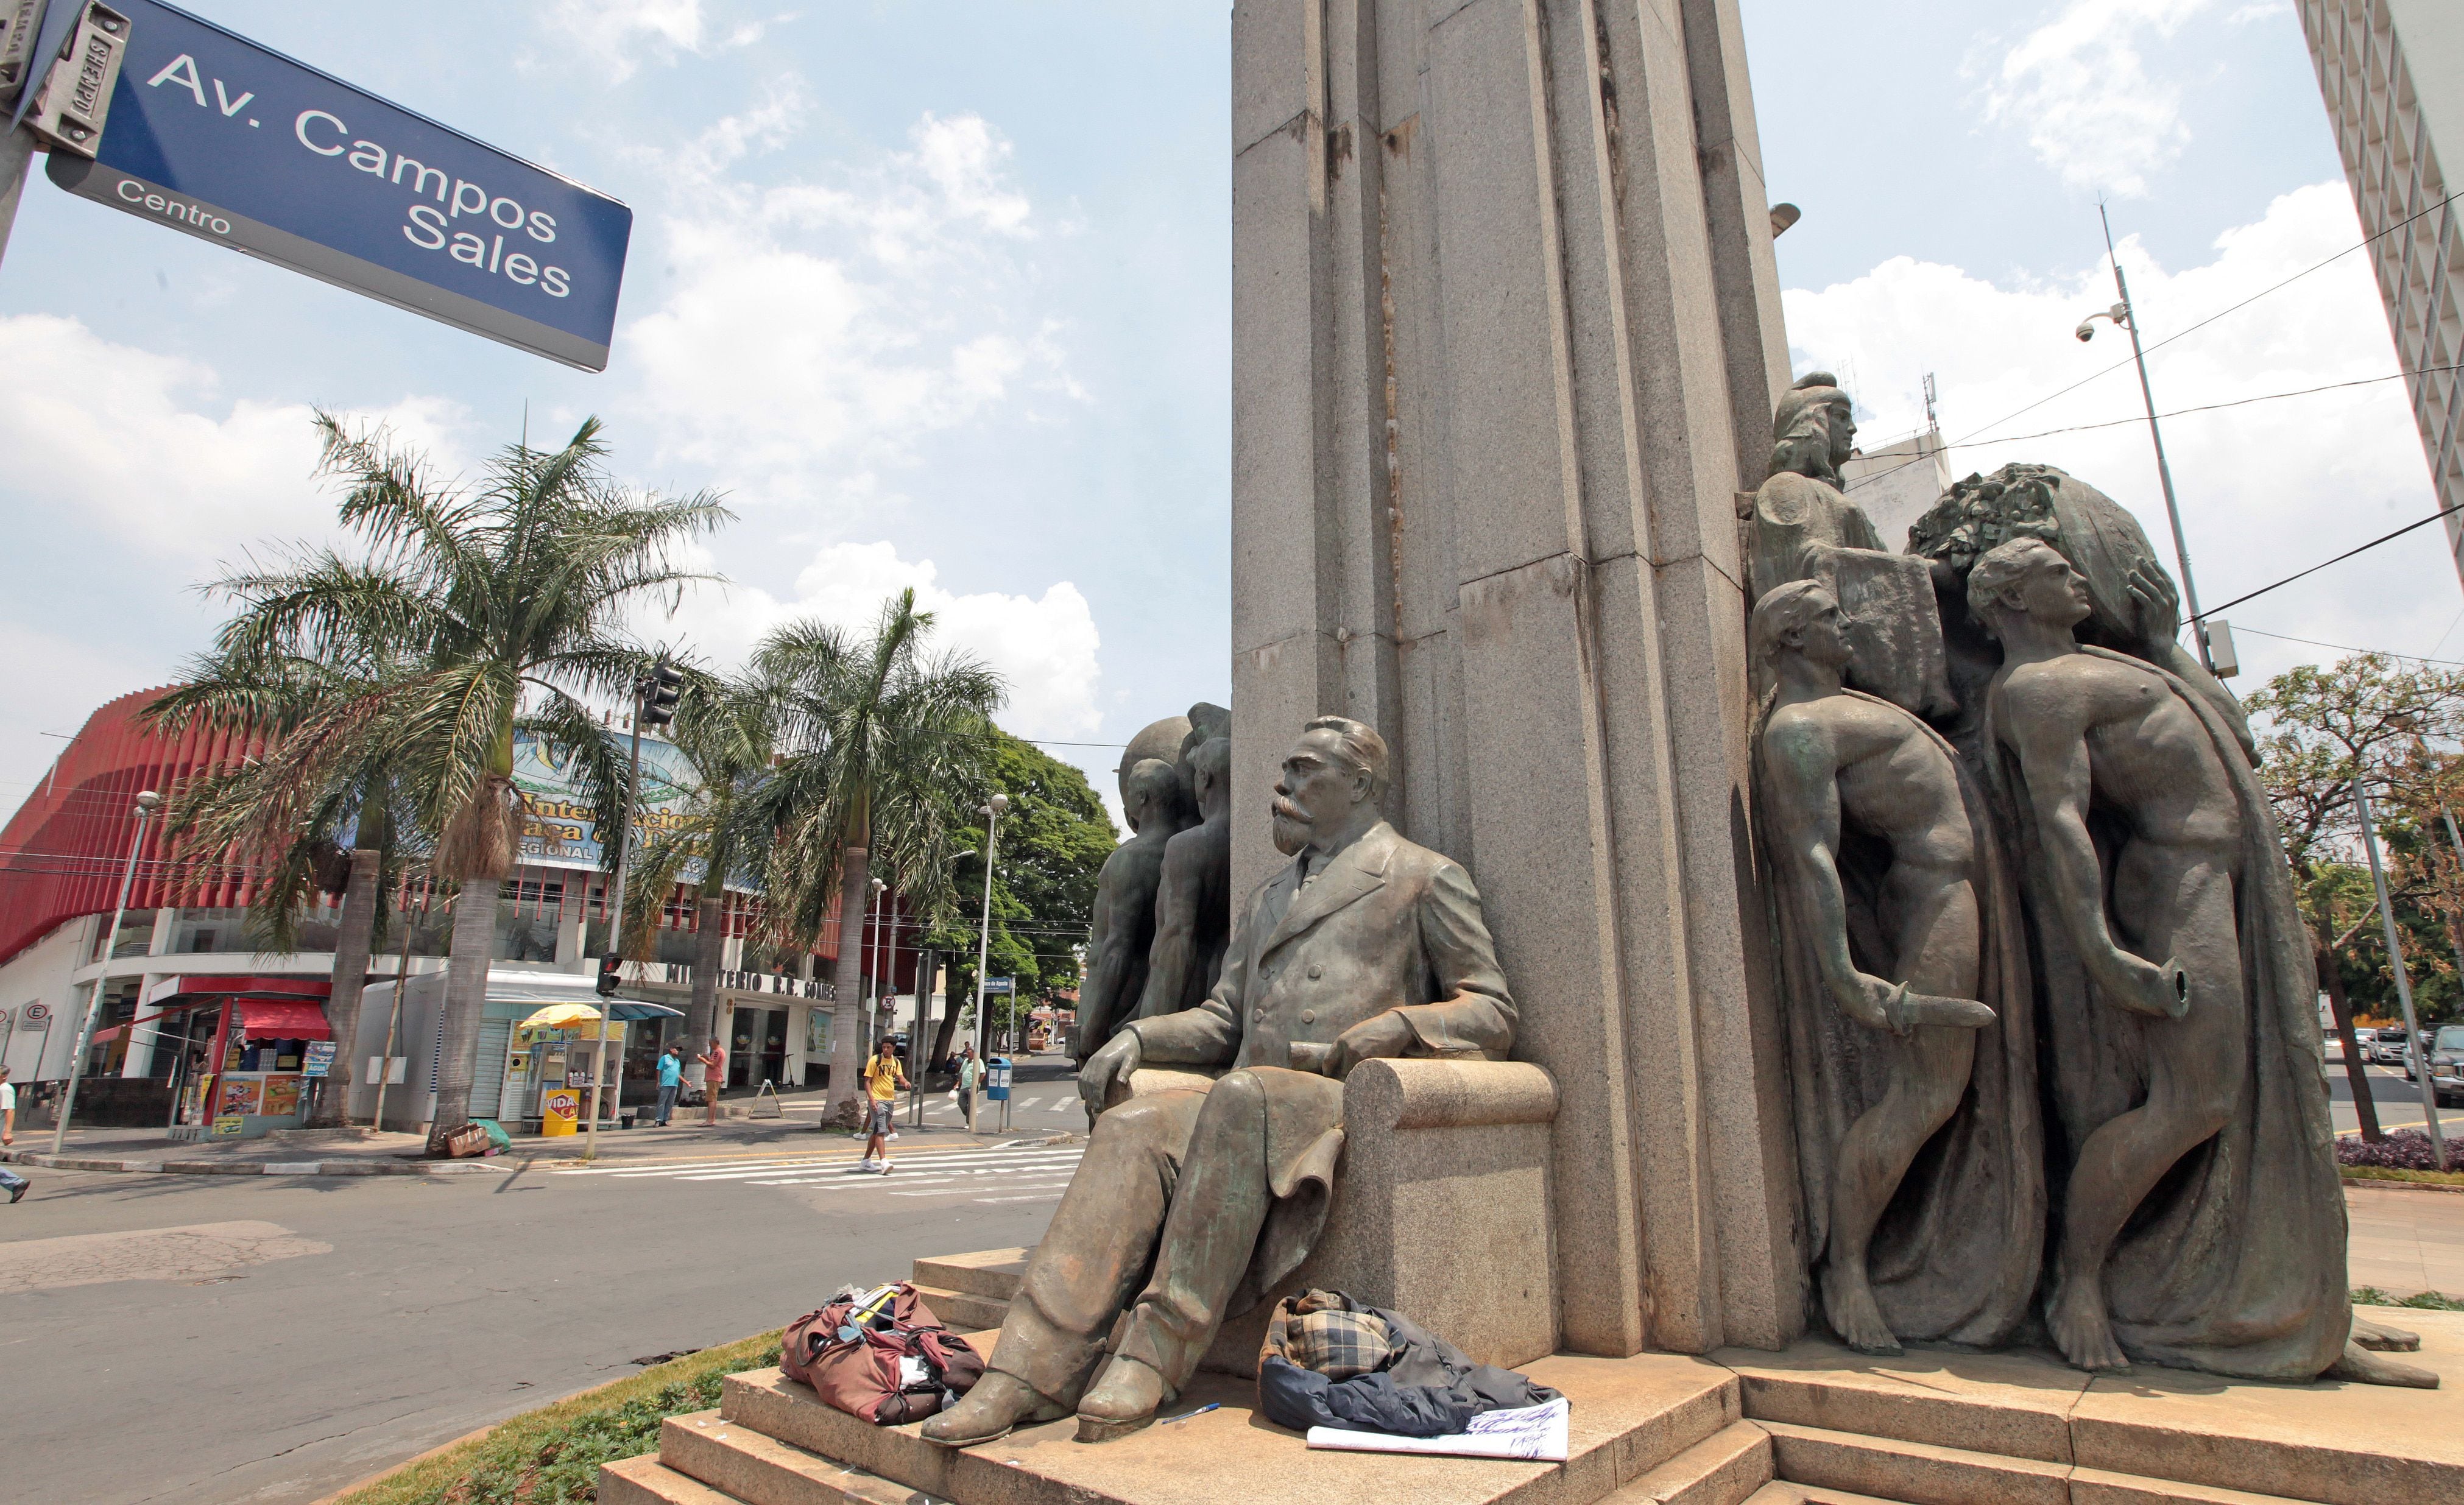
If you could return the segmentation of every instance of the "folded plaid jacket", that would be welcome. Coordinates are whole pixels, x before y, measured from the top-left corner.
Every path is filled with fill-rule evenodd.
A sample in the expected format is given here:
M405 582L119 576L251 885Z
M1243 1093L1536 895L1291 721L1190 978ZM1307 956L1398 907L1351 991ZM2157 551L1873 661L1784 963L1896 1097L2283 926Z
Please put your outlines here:
M1258 1374L1261 1408L1273 1423L1298 1431L1316 1426L1421 1437L1461 1433L1471 1418L1486 1411L1545 1404L1560 1394L1510 1370L1474 1363L1458 1348L1396 1313L1367 1306L1334 1291L1311 1290L1279 1302L1270 1319ZM1376 1352L1381 1333L1385 1352Z

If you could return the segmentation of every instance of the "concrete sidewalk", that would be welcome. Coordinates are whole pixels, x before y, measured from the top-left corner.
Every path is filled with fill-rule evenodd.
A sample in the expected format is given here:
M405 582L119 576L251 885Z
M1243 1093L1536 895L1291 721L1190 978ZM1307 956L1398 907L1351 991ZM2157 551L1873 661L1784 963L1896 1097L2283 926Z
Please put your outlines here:
M71 1129L64 1153L51 1154L49 1131L21 1133L0 1159L37 1168L153 1174L331 1176L501 1174L526 1167L583 1164L583 1137L517 1136L511 1149L495 1156L452 1161L425 1160L422 1136L358 1129L299 1131L251 1141L174 1141L145 1129ZM666 1129L602 1130L596 1150L596 1164L655 1165L663 1161L788 1153L854 1157L862 1154L863 1138L789 1120L728 1117L714 1128L681 1122ZM1071 1137L1045 1132L968 1135L963 1129L900 1124L900 1155L1008 1144L1045 1144Z
M2348 1274L2352 1286L2373 1286L2398 1298L2429 1290L2464 1298L2464 1193L2439 1189L2366 1187L2347 1183L2345 1189L2349 1219Z

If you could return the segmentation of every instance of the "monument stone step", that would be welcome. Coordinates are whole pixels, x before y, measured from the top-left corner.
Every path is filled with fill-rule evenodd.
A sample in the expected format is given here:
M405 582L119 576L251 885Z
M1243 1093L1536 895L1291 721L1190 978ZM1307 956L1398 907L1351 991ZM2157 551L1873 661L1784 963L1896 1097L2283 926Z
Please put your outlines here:
M665 1466L656 1453L602 1465L596 1498L603 1505L742 1505L732 1496Z
M1608 1496L1605 1505L1740 1505L1772 1479L1772 1451L1769 1435L1758 1424L1741 1420L1680 1453Z
M1745 1505L1908 1505L1908 1502L1888 1500L1839 1490L1814 1487L1791 1481L1775 1479L1758 1490L1745 1501Z
M1730 1433L1740 1420L1734 1376L1698 1358L1655 1355L1622 1361L1560 1355L1529 1365L1526 1372L1573 1399L1570 1456L1564 1465L1309 1450L1301 1438L1255 1417L1253 1383L1203 1374L1172 1404L1158 1425L1099 1447L1078 1444L1073 1419L1021 1429L994 1443L954 1452L923 1442L915 1426L876 1428L835 1409L774 1368L728 1376L718 1417L678 1418L663 1432L661 1463L752 1505L805 1505L841 1496L792 1491L873 1478L964 1505L1212 1505L1254 1501L1266 1479L1281 1505L1354 1505L1363 1499L1408 1498L1422 1505L1592 1505L1709 1440L1728 1439L1662 1477L1663 1494L1619 1495L1620 1503L1665 1498L1688 1505L1737 1505L1760 1480L1757 1432Z
M912 1282L918 1286L963 1294L1003 1303L1009 1299L1023 1275L1029 1249L1010 1248L918 1258L913 1262Z
M1005 1319L1007 1308L1006 1298L992 1298L959 1290L932 1286L917 1280L913 1282L916 1294L944 1325L956 1331L997 1330Z
M2051 1353L1915 1350L1893 1358L1859 1355L1828 1341L1806 1339L1777 1353L1731 1348L1713 1356L1739 1375L1744 1414L1775 1429L1792 1427L1819 1433L2072 1470L2071 1497L2122 1504L2143 1500L2285 1499L2349 1505L2464 1500L2464 1429L2456 1426L2464 1382L2464 1314L2363 1308L2365 1316L2419 1333L2422 1348L2406 1358L2442 1374L2447 1388L2417 1390L2332 1382L2297 1385L2233 1380L2143 1364L2118 1375L2093 1376L2071 1368ZM1846 1472L1793 1472L1791 1457L1830 1458L1840 1445L1809 1440L1778 1447L1780 1478L1856 1489Z
M662 1426L659 1462L665 1471L706 1492L701 1496L684 1496L697 1505L705 1505L713 1497L741 1505L905 1505L913 1492L752 1429L730 1424L718 1410L670 1417Z
M2070 1505L2068 1465L1767 1421L1760 1423L1771 1434L1776 1476L1811 1486L1843 1489L1915 1505L1972 1505L1989 1500L1997 1505Z

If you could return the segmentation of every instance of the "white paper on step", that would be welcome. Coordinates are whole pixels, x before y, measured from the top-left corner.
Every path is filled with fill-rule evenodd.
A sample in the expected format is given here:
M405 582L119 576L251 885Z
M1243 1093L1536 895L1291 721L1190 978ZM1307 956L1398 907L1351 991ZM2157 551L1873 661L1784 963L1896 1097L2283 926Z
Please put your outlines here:
M1494 1410L1473 1417L1463 1433L1425 1437L1415 1437L1314 1426L1307 1432L1307 1445L1312 1449L1483 1457L1563 1463L1568 1456L1570 1402L1562 1397L1536 1407Z

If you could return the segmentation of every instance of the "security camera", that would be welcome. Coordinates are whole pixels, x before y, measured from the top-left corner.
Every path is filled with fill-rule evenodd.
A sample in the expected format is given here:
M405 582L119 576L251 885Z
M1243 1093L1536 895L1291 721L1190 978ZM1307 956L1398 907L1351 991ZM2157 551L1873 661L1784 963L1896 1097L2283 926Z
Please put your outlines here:
M2075 336L2080 342L2089 342L2094 337L2093 320L2081 320L2075 330Z

